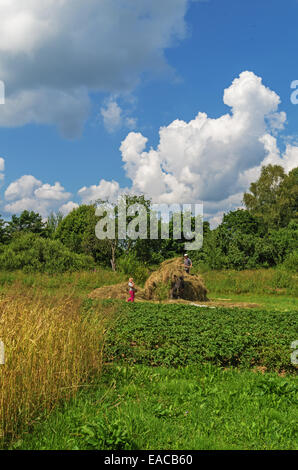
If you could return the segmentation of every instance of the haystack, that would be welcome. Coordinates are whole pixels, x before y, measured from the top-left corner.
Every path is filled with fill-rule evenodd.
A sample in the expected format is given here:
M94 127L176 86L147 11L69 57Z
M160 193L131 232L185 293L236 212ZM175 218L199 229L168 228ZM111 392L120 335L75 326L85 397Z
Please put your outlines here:
M115 285L105 286L96 289L89 294L88 297L94 299L127 299L129 296L128 282L123 282L125 283L120 283ZM144 294L144 289L138 288L136 285L136 293L138 299L145 299Z
M162 263L159 269L151 274L145 284L145 297L149 300L155 300L159 297L158 293L161 286L168 286L168 298L170 298L171 285L174 280L174 276L184 276L184 287L182 297L183 299L188 300L207 301L207 290L200 276L193 274L187 274L184 269L183 260L182 257L168 260Z

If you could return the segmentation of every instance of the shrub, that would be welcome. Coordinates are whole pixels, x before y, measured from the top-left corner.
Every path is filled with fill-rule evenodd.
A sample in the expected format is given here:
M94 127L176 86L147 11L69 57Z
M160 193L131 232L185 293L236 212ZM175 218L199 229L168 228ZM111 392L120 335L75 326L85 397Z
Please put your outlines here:
M149 274L149 270L144 264L139 262L136 257L132 254L127 254L120 257L117 261L117 266L120 271L126 275L133 277L136 282L140 284L144 284Z
M298 273L298 250L295 250L287 256L283 264L283 265L287 270Z
M0 254L0 268L7 271L22 270L26 272L44 272L53 273L71 271L75 271L92 267L94 263L91 257L86 256L73 253L60 242L56 240L44 239L35 234L29 233L24 233L15 237L9 245L2 247L2 251Z

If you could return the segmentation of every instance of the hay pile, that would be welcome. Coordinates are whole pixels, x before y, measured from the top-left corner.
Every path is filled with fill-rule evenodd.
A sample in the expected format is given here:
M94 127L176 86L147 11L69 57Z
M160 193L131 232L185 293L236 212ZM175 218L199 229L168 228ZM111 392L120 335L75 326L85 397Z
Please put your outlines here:
M145 284L145 288L143 289L136 286L136 300L165 300L171 298L171 287L176 275L178 277L183 276L184 285L182 294L180 298L185 300L200 301L208 301L207 294L207 290L200 276L185 273L182 258L175 258L163 262L158 270L152 273ZM120 299L127 300L129 296L128 282L124 282L116 285L104 286L96 289L89 294L88 297L94 299Z
M101 287L96 289L87 296L92 299L123 299L127 300L129 297L129 292L128 283L124 282L119 284ZM144 290L136 286L136 294L139 299L145 299Z
M168 293L168 298L170 298L171 285L174 280L174 276L184 276L184 286L182 298L188 300L207 301L207 290L200 276L185 273L183 262L183 257L168 260L162 263L159 269L151 274L145 284L145 298L148 300L155 300L159 298L159 291L161 286L166 286Z

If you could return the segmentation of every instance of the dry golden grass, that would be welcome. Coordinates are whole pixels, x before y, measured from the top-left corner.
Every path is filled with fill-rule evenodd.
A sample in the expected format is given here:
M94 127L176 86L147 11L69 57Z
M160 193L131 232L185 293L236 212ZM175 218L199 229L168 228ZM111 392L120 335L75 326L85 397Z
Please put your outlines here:
M92 299L116 299L127 300L130 296L129 291L128 282L123 282L125 283L121 283L114 285L101 287L96 289L89 294L88 293L88 297ZM146 300L145 294L143 289L137 286L136 287L136 298L142 300Z
M76 298L47 296L42 291L38 292L14 285L0 299L0 338L5 346L5 365L0 365L0 431L2 439L16 437L22 429L33 423L37 415L50 410L61 399L69 399L81 385L89 379L100 373L102 364L102 351L105 328L108 312L105 308L105 316L100 312L89 315L83 315L80 311L80 300Z

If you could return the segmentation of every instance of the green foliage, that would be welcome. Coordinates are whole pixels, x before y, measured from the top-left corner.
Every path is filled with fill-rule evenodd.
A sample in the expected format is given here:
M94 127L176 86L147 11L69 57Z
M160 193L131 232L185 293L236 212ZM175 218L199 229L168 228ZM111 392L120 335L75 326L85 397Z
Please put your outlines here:
M126 276L133 277L136 283L143 285L145 282L149 275L149 271L147 267L139 261L134 253L129 253L121 256L117 261L117 269L121 272L125 274Z
M68 248L72 251L78 253L83 253L83 249L82 245L84 234L89 223L91 219L95 212L94 206L83 205L78 208L70 212L60 223L55 234L55 238L59 240ZM95 223L94 226L95 229Z
M277 272L281 271L280 267L278 268L261 269L237 271L235 270L206 270L204 274L204 282L207 288L211 298L215 295L228 295L247 294L247 301L251 301L256 296L265 304L269 302L268 294L274 294L275 297L280 296L286 297L289 301L291 296L298 295L298 285L296 275L284 269L283 270L287 276L287 285L283 288L281 293L276 287ZM271 295L270 300L274 301ZM240 300L245 300L245 298L241 298ZM293 302L296 300L293 297Z
M280 268L279 268L275 270L275 274L273 278L273 286L278 289L289 289L292 287L294 287L295 281L291 273L284 269Z
M89 269L93 267L93 262L92 258L82 255L75 254L70 251L57 240L44 239L38 235L31 233L21 233L13 238L10 244L1 247L0 254L0 269L10 271L23 269L27 272L41 272L56 273L68 271L75 271L85 269Z
M63 216L62 213L58 212L57 214L53 213L51 213L47 220L46 225L47 236L50 238L54 238L55 236L56 231L59 225L62 221L63 220Z
M196 262L205 264L212 269L247 269L276 266L284 262L288 255L298 248L298 227L295 221L290 222L288 226L277 230L270 229L266 232L257 219L244 210L238 210L224 215L223 222L214 230L207 232L204 237L203 246L201 250L194 254L193 258Z
M285 178L281 185L280 190L279 201L280 211L281 225L284 227L288 225L291 221L296 221L298 224L298 167L292 170Z
M6 243L9 241L9 237L7 228L7 224L1 216L0 217L0 244Z
M25 210L19 216L13 215L10 222L8 222L7 229L8 236L11 238L16 234L21 233L28 232L46 236L47 235L46 226L42 219L41 215L32 211Z
M284 227L288 225L291 219L297 218L298 214L298 168L294 169L286 176L283 167L276 165L263 166L260 177L256 182L250 184L250 192L244 194L243 199L248 210L255 216L260 219L266 228L275 228Z
M247 309L201 308L194 306L178 304L150 304L138 303L131 307L123 303L122 312L114 327L107 335L105 355L107 360L116 360L132 364L139 363L151 365L182 366L189 364L201 364L207 362L222 366L238 366L244 368L259 366L264 366L269 370L280 370L295 371L295 367L290 360L291 349L290 344L297 335L298 330L297 311L284 313Z
M95 205L81 205L80 207L70 212L59 224L55 233L55 238L59 240L70 250L76 253L92 256L95 262L108 266L110 266L111 250L111 244L110 240L100 240L96 237L95 228L99 219L95 214Z
M287 255L283 264L284 267L288 270L293 272L298 273L298 249Z

